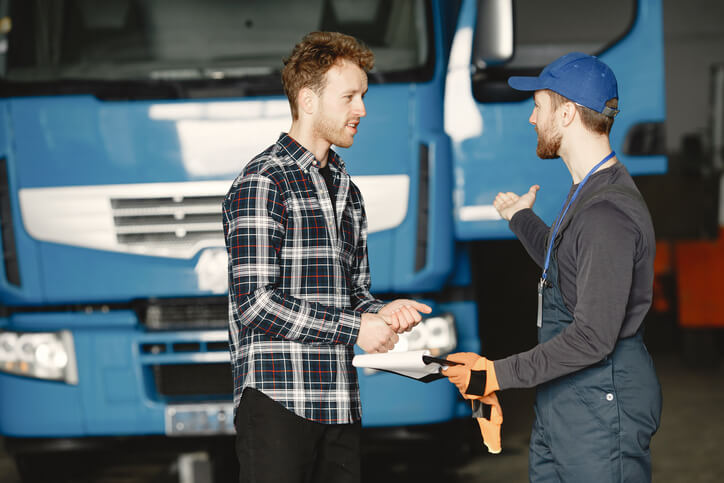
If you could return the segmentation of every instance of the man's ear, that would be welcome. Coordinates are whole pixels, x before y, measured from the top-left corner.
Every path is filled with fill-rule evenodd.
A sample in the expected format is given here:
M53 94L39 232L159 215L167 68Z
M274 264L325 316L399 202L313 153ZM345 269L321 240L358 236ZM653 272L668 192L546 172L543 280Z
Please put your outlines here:
M318 96L314 91L308 87L303 87L299 92L298 98L299 108L300 110L309 115L313 114L317 110Z
M575 103L569 101L565 101L558 109L560 117L561 125L564 127L568 127L574 120L578 113Z

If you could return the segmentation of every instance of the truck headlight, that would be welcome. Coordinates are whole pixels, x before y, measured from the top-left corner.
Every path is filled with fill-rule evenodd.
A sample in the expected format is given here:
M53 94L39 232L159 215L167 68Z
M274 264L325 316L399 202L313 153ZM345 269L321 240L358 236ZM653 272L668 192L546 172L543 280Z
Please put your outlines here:
M42 379L62 381L69 384L78 384L78 377L74 346L72 334L68 331L51 332L47 333L0 331L0 371L17 375Z
M439 316L425 318L411 331L399 335L399 339L392 352L400 352L426 349L430 351L431 355L437 356L449 353L457 346L454 315L450 314L444 314Z

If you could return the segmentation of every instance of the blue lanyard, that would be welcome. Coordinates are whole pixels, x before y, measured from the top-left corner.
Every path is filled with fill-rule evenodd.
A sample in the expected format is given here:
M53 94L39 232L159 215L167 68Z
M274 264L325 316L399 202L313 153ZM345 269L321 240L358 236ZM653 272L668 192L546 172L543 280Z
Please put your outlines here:
M542 282L547 281L547 272L549 265L553 244L561 224L567 212L571 205L577 197L580 191L591 175L606 162L615 156L615 151L613 151L590 170L580 183L570 200L562 206L561 210L555 224L553 232L548 245L542 278Z

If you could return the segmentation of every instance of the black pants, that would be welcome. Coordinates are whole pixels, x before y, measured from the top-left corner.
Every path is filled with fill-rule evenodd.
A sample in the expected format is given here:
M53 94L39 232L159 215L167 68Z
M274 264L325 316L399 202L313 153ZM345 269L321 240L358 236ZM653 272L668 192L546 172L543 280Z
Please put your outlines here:
M248 387L243 393L236 417L236 451L240 466L240 483L324 483L360 483L360 424L323 424L301 418L259 391Z

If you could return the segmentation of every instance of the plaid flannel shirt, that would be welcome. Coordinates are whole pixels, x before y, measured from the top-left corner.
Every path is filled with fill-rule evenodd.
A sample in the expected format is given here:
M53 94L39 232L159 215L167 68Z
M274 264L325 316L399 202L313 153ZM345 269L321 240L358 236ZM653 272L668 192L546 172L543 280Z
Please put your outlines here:
M368 229L360 190L353 184L341 158L331 149L328 158L337 192L336 203L337 225L328 191L314 155L283 133L276 143L251 161L232 185L223 203L223 222L229 262L229 319L231 359L234 381L234 403L237 408L244 388L253 386L301 417L322 423L339 424L360 421L361 412L357 374L351 362L363 312L378 312L384 304L371 296L366 239Z

